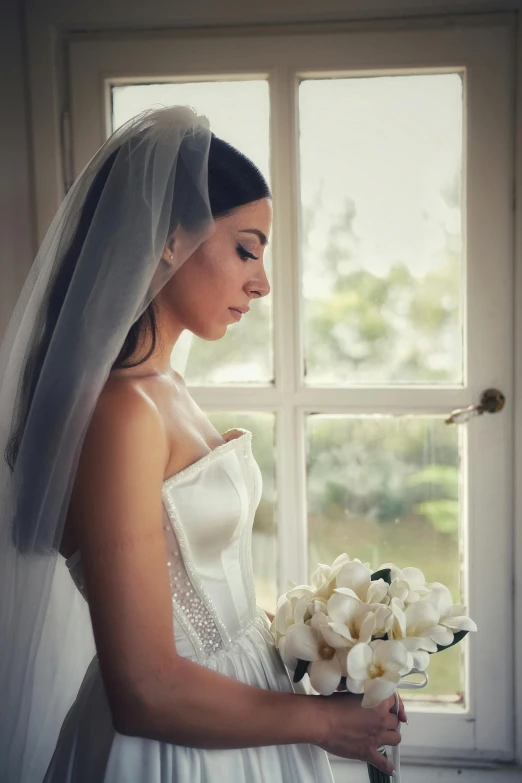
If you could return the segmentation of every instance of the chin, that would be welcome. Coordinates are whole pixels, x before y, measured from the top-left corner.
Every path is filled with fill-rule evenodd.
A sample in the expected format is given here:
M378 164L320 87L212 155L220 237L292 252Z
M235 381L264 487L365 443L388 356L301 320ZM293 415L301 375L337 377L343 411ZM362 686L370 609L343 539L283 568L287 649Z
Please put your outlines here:
M206 341L216 341L223 338L227 332L227 325L222 326L216 326L213 328L196 329L190 330L198 337Z
M223 326L220 331L216 330L215 335L209 338L209 339L214 341L217 340L221 339L226 335L228 328L227 326Z

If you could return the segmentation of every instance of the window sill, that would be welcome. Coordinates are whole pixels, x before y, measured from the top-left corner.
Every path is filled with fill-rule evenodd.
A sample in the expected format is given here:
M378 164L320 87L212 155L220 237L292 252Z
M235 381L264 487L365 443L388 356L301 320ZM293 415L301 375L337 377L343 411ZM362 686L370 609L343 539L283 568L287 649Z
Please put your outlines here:
M405 758L401 760L401 775L403 783L453 783L458 779L459 783L502 783L519 783L522 779L522 766L514 764L500 763L485 761L469 761L446 759L425 759L422 764L417 760ZM335 783L345 783L346 779L353 783L368 783L368 777L366 765L360 762L347 760L328 754L334 777Z

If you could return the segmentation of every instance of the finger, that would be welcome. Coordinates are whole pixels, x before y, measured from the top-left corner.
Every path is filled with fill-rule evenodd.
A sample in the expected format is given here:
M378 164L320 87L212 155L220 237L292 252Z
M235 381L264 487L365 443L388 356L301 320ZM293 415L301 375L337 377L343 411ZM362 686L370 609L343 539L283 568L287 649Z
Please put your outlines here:
M374 766L385 774L390 776L394 773L394 768L392 764L380 753L376 750L371 750L369 754L368 761Z
M398 716L401 722L406 723L407 721L407 716L402 698L399 695L399 707Z
M394 746L399 745L402 739L401 735L398 731L394 730L383 731L379 736L379 740L380 744L390 746Z
M399 719L395 714L391 713L385 716L384 723L384 730L390 730L397 731L399 726Z

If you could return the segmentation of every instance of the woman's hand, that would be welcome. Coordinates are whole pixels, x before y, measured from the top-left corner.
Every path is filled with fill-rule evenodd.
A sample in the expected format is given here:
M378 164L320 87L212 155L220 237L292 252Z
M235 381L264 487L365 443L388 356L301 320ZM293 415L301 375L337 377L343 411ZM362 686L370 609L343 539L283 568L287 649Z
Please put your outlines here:
M398 703L398 713L396 713L398 716L400 721L404 723L408 723L403 701L397 691ZM348 689L344 686L340 684L336 689L337 692L342 692L349 693Z
M397 693L399 704L398 716L400 721L407 724L407 718L403 701L399 694ZM346 692L349 693L348 689L340 684L336 689L336 691Z
M370 763L386 774L391 775L394 767L377 750L383 745L395 746L401 742L401 736L398 730L399 720L406 722L404 707L401 700L399 706L399 716L394 714L395 704L395 694L375 708L365 708L361 706L362 697L348 692L327 696L312 697L318 699L319 713L317 724L320 735L316 744L329 752L344 758L355 759Z

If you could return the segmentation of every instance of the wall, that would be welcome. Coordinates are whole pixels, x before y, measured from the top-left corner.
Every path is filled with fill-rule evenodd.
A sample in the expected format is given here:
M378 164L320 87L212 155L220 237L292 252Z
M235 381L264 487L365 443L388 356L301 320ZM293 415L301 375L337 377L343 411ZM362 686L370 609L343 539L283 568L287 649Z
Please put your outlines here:
M17 0L3 0L0 29L0 105L3 111L0 125L0 336L4 333L19 292L31 265L34 248L33 236L34 220L32 208L29 163L28 126L29 112L27 99L25 57L23 38L23 22Z

